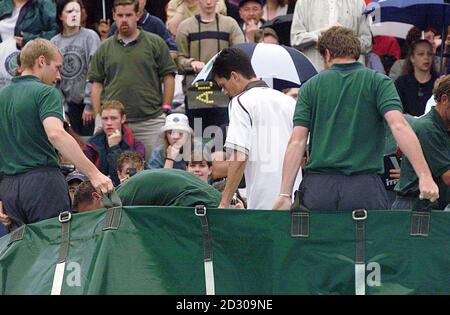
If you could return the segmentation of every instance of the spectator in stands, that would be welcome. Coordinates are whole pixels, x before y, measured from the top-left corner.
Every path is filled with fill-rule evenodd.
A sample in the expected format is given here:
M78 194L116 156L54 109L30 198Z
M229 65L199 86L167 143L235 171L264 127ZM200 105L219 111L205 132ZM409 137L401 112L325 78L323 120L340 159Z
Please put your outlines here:
M361 47L361 53L366 54L371 51L372 39L366 16L362 14L366 6L364 0L328 1L302 0L298 0L295 7L291 29L291 45L298 48L310 58L318 71L324 70L323 62L317 47L317 43L320 36L333 26L343 26L352 29L358 37ZM361 62L364 63L361 57Z
M217 14L215 10L218 0L198 0L198 5L200 9L200 13L181 22L177 31L176 41L179 48L179 54L177 60L178 67L181 72L188 70L192 70L197 73L202 70L206 63L217 53L222 49L228 47L244 42L244 37L237 23L233 18Z
M120 181L117 172L117 161L120 154L125 151L137 151L143 158L145 155L145 147L140 141L136 139L131 130L125 123L126 117L124 107L122 103L118 101L106 101L102 106L100 112L102 124L102 130L93 135L88 141L83 151L86 155L97 167L103 174L110 176L115 186L119 185Z
M279 45L280 44L278 35L276 33L272 28L268 27L265 27L267 28L259 29L255 34L255 43L267 43Z
M147 0L138 0L139 4L139 10L138 15L139 19L137 23L138 27L140 27L144 30L155 34L161 37L166 43L169 49L171 55L174 60L177 56L178 49L176 44L171 34L168 30L163 22L157 17L152 15L145 9ZM113 36L117 32L117 28L116 23L113 23L109 32L109 36Z
M80 172L76 171L69 173L66 178L66 180L68 187L71 200L71 201L73 205L74 199L74 195L77 189L81 183L87 180L86 176Z
M174 37L177 35L177 30L180 23L186 19L195 15L199 14L200 10L198 4L198 0L170 0L168 4L167 13L167 27ZM219 0L216 5L215 12L216 12L225 16L227 15L226 5L224 0Z
M171 109L175 82L174 77L176 66L170 55L168 47L162 38L157 35L137 29L139 4L133 0L114 0L114 15L115 21L118 26L118 33L104 41L94 55L88 75L89 80L93 82L91 97L95 116L99 111L101 100L117 100L125 104L125 111L128 121L128 125L138 139L144 143L147 158L160 143L159 131L164 122L165 116L163 109ZM161 80L164 86L164 91L162 91Z
M191 147L191 138L193 134L193 130L189 125L187 116L180 113L175 113L167 116L165 124L160 131L160 136L164 139L164 143L155 149L146 164L147 169L168 168L174 168L184 170L186 169L186 153L189 154Z
M41 38L50 39L56 35L57 30L55 8L55 3L51 0L0 0L0 42L4 41L10 38L14 38L19 49L21 49L29 41L36 38Z
M202 153L200 159L196 154L198 153L194 152L191 152L191 158L186 162L187 164L186 171L192 174L202 180L208 183L210 182L210 178L212 173L212 162L204 155Z
M230 113L230 121L225 146L228 151L228 168L227 181L220 205L221 208L229 208L233 196L245 171L245 176L248 205L249 209L270 209L277 196L277 187L272 184L281 182L281 170L283 155L287 145L288 138L292 130L292 116L294 112L295 102L292 98L276 90L269 88L265 82L257 79L249 58L247 54L241 50L234 48L226 48L217 56L212 69L212 77L228 96L232 97L229 107ZM298 172L298 183L301 178L301 172ZM293 175L297 177L297 172Z
M52 38L51 42L55 44L60 50L65 60L61 69L61 80L59 86L63 95L68 108L68 114L71 126L75 132L83 136L92 136L94 129L94 122L90 97L92 84L86 82L89 65L92 58L100 43L99 36L92 30L84 28L80 26L81 12L82 3L78 0L58 0L57 5L57 19L59 30L59 34Z
M50 0L0 0L0 89L10 83L11 79L14 75L16 66L15 59L18 54L20 49L30 40L34 38L41 37L49 39L56 34L55 11L54 3Z
M433 53L435 54L434 63L436 71L438 71L440 66L440 57L436 55L437 43L435 42L435 38L439 41L436 37L437 31L432 28L428 28L422 32L418 27L413 27L408 31L404 45L402 48L402 54L403 58L396 61L392 66L388 75L395 81L399 76L407 74L403 72L405 68L404 68L406 57L410 50L413 43L420 39L426 39L432 44L433 48Z
M62 66L63 58L57 47L45 39L37 39L27 42L21 52L22 76L13 78L12 83L0 91L0 132L1 136L0 141L0 171L4 176L0 183L0 197L13 222L10 228L13 230L21 225L35 222L56 216L61 212L70 209L70 201L66 182L58 167L58 159L55 149L73 162L78 169L89 177L98 191L108 192L113 189L110 179L100 173L97 169L84 155L74 139L63 128L63 108L59 92L53 86L56 80L60 79L59 70Z
M200 13L181 22L178 28L176 40L179 48L179 54L177 60L179 72L190 76L183 81L183 89L187 95L188 86L192 76L192 72L198 73L212 57L222 49L237 44L244 42L244 36L237 23L233 18L222 15L215 12L217 0L198 0L198 5L200 9ZM188 101L192 100L187 98L185 100L186 112L191 126L194 127L195 119L201 120L203 129L209 126L217 126L228 123L227 99L221 102L222 107L217 106L204 108L195 108L194 103ZM220 102L216 98L215 102Z
M403 71L405 74L399 77L395 82L397 90L402 102L405 113L414 116L421 116L424 112L426 104L432 94L434 83L438 76L434 64L434 55L431 43L427 40L418 40L411 44L410 50L407 56Z
M450 76L448 75L439 81L433 95L438 105L432 108L428 114L417 119L413 124L413 128L420 142L424 155L431 170L433 178L437 183L439 187L439 197L437 209L444 209L450 202L450 131ZM420 182L409 159L404 157L401 164L400 180L395 189L397 193L397 197L392 207L394 209L411 209L415 202L418 198L423 199L420 187Z
M121 184L122 183L131 177L140 172L144 171L144 161L142 157L138 152L132 151L123 151L120 155L117 161L117 170L119 179Z
M269 21L273 19L278 16L286 15L288 11L288 0L266 0L264 5L263 8L263 14L262 18L266 21Z
M245 42L255 42L255 34L260 27L266 22L262 19L263 11L263 0L240 0L239 5L239 13L242 20L240 26L244 34Z
M383 152L385 124L383 118L387 121L401 150L413 161L414 168L420 176L420 188L424 198L434 200L438 197L438 189L432 178L416 136L403 117L401 103L393 83L389 78L366 68L356 60L360 58L361 44L352 29L341 27L332 27L319 38L318 47L324 61L324 67L329 70L320 73L302 85L294 116L294 129L284 158L282 183L280 189L280 194L273 209L289 209L291 205L291 194L294 184L294 180L304 154L308 136L310 136L310 154L305 170L305 176L299 189L303 194L303 205L312 210L351 210L363 208L369 210L388 209L388 202L385 189L378 176L383 170Z

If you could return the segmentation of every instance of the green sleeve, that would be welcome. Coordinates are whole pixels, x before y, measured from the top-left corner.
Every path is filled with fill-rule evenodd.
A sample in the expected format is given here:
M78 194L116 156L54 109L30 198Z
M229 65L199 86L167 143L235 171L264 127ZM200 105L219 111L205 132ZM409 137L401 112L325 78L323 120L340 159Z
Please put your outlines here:
M304 84L300 89L297 102L294 113L293 122L293 126L302 126L310 129L312 109L312 104L313 100L310 94L310 81Z
M416 134L419 140L425 157L433 176L433 177L437 178L441 176L450 169L450 153L448 148L446 144L447 139L437 130L416 130Z
M171 73L175 74L177 69L175 63L172 58L168 47L164 40L158 36L154 38L158 39L157 40L157 44L158 54L156 54L157 58L158 70L158 74L161 78Z
M38 96L39 112L40 121L44 121L48 117L54 117L58 118L62 121L64 120L63 113L63 106L60 95L59 91L55 88L49 87L41 90Z
M88 81L93 82L99 82L103 83L105 79L106 76L104 62L104 53L103 55L104 48L104 44L102 44L96 51L92 58L88 73Z
M376 98L378 111L383 117L389 111L393 110L397 110L403 113L403 109L401 101L396 88L392 80L388 77L384 75L377 73L378 79L377 77L378 84L376 88Z

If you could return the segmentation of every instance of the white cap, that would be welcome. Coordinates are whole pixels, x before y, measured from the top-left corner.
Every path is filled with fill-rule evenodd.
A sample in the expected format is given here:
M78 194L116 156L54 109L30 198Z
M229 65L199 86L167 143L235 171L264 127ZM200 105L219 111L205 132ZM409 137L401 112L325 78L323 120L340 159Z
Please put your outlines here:
M194 134L192 129L189 125L188 118L186 115L179 113L174 113L167 116L165 121L165 125L160 129L160 136L164 138L164 135L165 131L172 130L177 130L186 132L190 134Z

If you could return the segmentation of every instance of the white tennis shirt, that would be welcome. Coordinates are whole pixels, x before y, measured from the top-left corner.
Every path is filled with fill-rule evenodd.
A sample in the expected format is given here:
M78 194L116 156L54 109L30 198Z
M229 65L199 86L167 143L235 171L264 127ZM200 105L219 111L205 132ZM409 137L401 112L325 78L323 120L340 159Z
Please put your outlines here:
M279 194L281 182L283 161L288 142L291 136L293 128L293 116L296 103L294 99L276 90L266 87L253 87L232 99L229 106L229 115L230 121L225 145L226 149L234 149L245 153L248 157L245 174L248 209L261 209L270 210ZM296 191L301 180L301 171L299 170L294 188Z

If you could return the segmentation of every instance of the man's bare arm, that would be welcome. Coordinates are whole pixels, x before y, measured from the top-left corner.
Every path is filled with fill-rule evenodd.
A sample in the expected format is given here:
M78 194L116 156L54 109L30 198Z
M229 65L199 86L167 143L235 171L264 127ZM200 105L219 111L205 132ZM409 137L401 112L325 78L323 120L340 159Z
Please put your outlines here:
M168 104L171 105L173 100L175 85L175 79L173 74L169 74L165 76L164 76L163 80L164 86L162 105Z
M230 208L230 203L232 198L238 187L243 175L245 168L247 160L247 155L237 150L233 150L229 159L228 160L228 170L226 184L225 188L222 194L222 198L220 203L219 208Z
M92 85L91 96L91 100L93 109L93 113L94 117L94 119L99 112L100 112L101 100L101 96L103 89L103 84L100 82L93 82Z
M55 117L48 117L44 119L43 124L45 131L49 140L56 149L65 157L72 161L77 168L88 177L95 188L104 193L111 192L113 189L113 185L111 180L100 172L96 167L84 154L75 139L64 130L62 121Z

